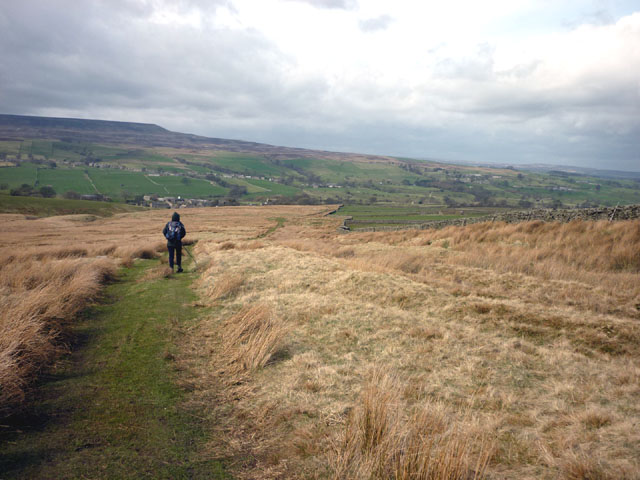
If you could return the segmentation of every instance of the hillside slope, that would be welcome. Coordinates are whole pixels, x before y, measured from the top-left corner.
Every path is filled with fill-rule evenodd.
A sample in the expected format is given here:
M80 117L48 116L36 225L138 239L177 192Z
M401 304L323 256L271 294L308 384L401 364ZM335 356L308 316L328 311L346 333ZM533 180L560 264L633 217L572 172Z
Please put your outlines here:
M50 185L59 196L70 191L78 194L107 196L117 200L141 201L141 196L175 197L207 199L214 204L245 203L292 203L403 204L433 208L430 214L439 213L442 207L459 208L495 207L513 208L610 205L640 203L640 179L605 178L568 172L533 173L507 168L472 167L394 157L310 150L275 146L238 140L211 138L172 132L156 125L121 122L0 115L0 189L8 192L24 185L37 189Z

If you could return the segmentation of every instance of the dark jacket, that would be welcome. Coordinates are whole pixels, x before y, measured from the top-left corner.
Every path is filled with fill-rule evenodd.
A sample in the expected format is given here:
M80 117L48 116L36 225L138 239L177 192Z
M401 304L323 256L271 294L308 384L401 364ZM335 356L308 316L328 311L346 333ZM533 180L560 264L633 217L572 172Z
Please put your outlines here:
M169 239L167 239L167 247L181 247L182 244L181 239L186 235L186 231L184 225L180 221L180 217L178 213L174 213L171 221L166 224L163 230L163 234L166 239L169 229L169 228L172 223L177 226L180 230L180 238L176 241L172 241Z

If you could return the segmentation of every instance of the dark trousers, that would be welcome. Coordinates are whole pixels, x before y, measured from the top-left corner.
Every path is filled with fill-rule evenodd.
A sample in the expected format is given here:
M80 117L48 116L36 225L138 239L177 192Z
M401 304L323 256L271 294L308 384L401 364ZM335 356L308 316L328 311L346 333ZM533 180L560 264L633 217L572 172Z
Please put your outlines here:
M180 268L181 268L182 246L183 245L178 245L176 246L168 246L169 258L169 265L172 269L174 265L174 250L175 252L175 260L176 258L175 264Z

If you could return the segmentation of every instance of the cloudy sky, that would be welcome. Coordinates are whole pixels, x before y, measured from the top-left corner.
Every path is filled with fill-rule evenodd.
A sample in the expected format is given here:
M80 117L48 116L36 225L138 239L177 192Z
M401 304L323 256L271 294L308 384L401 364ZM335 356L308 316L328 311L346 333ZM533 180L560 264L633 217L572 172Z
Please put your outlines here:
M481 1L355 0L2 0L0 4L0 113L74 117L155 123L175 131L309 148L477 162L548 163L640 171L640 0L487 0Z

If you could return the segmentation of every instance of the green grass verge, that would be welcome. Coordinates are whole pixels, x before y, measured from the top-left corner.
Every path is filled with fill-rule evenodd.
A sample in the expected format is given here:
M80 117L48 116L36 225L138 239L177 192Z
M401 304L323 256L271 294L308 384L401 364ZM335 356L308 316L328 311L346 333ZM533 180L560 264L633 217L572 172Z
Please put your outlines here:
M6 421L0 428L0 475L2 479L22 478L152 478L157 479L228 478L220 461L205 460L198 452L205 440L205 428L195 413L182 407L185 393L175 382L179 374L173 363L174 344L186 327L195 321L198 312L190 305L196 297L190 286L196 274L187 273L149 281L139 281L146 269L158 261L139 261L130 269L124 270L121 280L106 289L106 303L88 309L75 327L74 334L78 344L75 353L59 363L55 371L45 377L38 389L39 395L27 416Z

